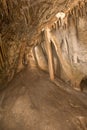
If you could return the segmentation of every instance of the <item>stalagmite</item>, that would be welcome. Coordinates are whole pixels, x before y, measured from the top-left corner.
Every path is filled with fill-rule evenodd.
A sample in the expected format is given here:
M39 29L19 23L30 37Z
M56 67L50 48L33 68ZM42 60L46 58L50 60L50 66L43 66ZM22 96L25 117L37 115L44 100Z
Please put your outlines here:
M34 47L35 58L38 66L39 68L45 71L48 71L48 68L46 59L42 49L40 45L38 45Z

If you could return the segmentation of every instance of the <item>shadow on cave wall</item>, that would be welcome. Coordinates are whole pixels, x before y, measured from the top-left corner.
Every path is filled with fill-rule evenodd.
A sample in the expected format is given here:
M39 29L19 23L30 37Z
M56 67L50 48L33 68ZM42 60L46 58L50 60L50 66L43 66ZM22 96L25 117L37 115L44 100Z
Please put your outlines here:
M81 89L84 90L86 89L87 91L87 76L83 78L80 83Z

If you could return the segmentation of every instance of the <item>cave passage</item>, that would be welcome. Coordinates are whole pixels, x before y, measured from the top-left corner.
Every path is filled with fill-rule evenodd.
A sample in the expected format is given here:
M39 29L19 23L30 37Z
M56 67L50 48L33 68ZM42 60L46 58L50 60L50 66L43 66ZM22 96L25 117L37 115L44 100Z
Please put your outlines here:
M36 0L38 1L30 0L1 0L0 3L0 130L87 130L87 0Z

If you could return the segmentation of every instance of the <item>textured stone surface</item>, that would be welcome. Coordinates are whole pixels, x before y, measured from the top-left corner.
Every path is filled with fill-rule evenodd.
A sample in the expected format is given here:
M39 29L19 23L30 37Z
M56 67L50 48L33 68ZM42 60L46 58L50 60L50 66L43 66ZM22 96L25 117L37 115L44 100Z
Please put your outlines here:
M7 88L0 92L0 130L87 130L87 93L83 93L74 91L67 92L63 90L62 90L51 82L50 83L49 76L49 75L37 69L37 70L24 69L24 70L17 75L16 76L10 83ZM64 86L65 88L65 83Z

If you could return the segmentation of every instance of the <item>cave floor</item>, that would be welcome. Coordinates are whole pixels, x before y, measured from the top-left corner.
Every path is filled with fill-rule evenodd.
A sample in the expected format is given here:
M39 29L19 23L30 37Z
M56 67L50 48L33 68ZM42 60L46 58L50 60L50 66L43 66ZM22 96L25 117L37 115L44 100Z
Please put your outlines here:
M49 78L49 75L39 70L34 70L24 69L24 70L14 77L14 79L9 83L8 88L6 88L0 92L0 130L87 130L87 93L77 92L71 92L73 91L68 92L61 89L52 83Z

